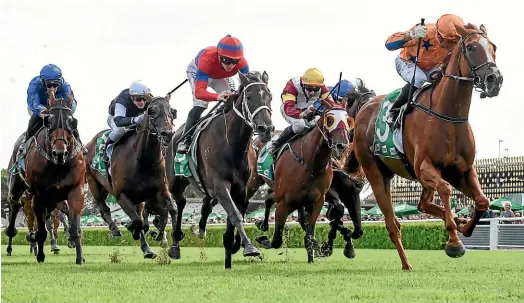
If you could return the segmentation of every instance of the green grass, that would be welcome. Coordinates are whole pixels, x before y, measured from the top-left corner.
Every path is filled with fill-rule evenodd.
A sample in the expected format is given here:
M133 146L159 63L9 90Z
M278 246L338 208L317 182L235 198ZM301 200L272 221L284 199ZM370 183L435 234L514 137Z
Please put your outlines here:
M14 246L13 256L5 257L5 246L2 246L2 302L204 302L209 301L232 302L424 302L495 302L524 301L524 253L516 251L468 251L464 257L459 259L448 258L443 251L406 251L414 271L403 273L396 250L357 250L357 257L352 260L345 259L341 250L336 250L329 259L316 259L315 264L307 264L305 249L264 250L264 261L244 259L239 252L234 258L232 271L223 270L223 248L182 248L182 259L174 261L167 265L160 265L154 260L144 260L139 247L84 247L86 264L82 266L74 265L74 250L63 246L60 255L52 255L46 245L46 260L44 264L37 264L34 256L30 256L28 246ZM121 254L121 263L110 263L110 256L117 248ZM160 248L155 247L155 252L160 253Z

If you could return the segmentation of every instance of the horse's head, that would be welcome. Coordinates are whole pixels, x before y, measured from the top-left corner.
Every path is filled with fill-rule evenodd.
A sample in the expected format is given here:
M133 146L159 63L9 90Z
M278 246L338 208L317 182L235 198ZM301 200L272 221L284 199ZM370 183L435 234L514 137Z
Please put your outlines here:
M375 97L376 97L376 93L372 90L368 89L360 78L357 78L353 90L348 91L346 95L342 97L341 103L344 107L348 113L349 117L355 118L360 108L366 103Z
M70 146L74 141L73 132L77 127L77 121L73 116L72 109L71 109L74 98L72 93L67 100L61 98L57 99L55 97L55 93L56 87L48 87L49 105L48 115L44 116L44 126L47 128L50 141L51 155L53 161L57 164L64 164L68 158Z
M239 73L241 83L240 88L241 93L233 109L239 116L245 120L247 124L253 128L254 133L258 133L261 140L265 143L271 139L271 134L274 129L271 118L271 104L272 96L268 86L268 75L265 71L261 74L257 72L252 72L246 75ZM237 109L240 108L241 112Z
M166 145L172 140L174 132L173 129L173 122L177 115L176 109L171 108L169 103L164 97L157 97L153 98L149 96L148 105L144 114L144 118L141 123L141 127L148 131L151 134L155 135L161 144Z
M468 24L464 26L454 25L461 37L460 43L455 48L451 56L453 58L460 56L457 61L459 77L468 77L470 81L473 81L475 87L481 90L486 97L494 97L498 95L503 81L503 77L497 66L495 61L496 55L496 47L489 39L487 35L486 29L482 24L479 31L475 25ZM464 60L460 60L463 56Z
M328 102L323 102L326 108L321 116L319 123L321 123L321 130L330 148L334 148L337 156L343 153L349 143L348 133L354 126L354 119L348 116L346 109L339 105L331 106Z

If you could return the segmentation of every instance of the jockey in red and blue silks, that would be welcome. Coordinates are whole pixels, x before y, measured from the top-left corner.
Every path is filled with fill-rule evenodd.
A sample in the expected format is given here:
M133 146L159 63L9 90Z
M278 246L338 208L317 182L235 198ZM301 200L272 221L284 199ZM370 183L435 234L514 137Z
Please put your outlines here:
M54 89L56 98L62 98L66 101L72 94L73 98L72 108L73 114L76 110L77 102L70 86L64 79L60 68L53 64L48 64L41 69L40 74L32 79L27 90L27 102L28 110L31 116L30 120L19 151L22 152L28 139L32 137L43 125L43 117L47 114L48 98L48 89ZM77 140L83 145L80 140L78 130L75 128L72 133ZM83 150L85 154L86 152L85 146Z
M219 101L226 101L234 87L233 81L229 78L240 72L246 75L249 71L248 63L244 57L243 44L236 38L228 35L219 41L218 46L211 46L201 50L197 55L190 63L186 71L193 95L193 107L190 111L185 126L183 136L186 138L178 145L177 153L187 153L196 124L204 110L208 107L208 102ZM206 90L208 86L214 89L216 93L211 93Z

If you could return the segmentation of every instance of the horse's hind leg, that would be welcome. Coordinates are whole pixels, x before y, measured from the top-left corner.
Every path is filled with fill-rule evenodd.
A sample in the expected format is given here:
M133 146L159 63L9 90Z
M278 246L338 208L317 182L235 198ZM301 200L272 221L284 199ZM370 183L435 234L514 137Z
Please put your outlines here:
M332 255L333 251L333 244L336 237L338 226L342 224L342 219L344 211L344 206L339 202L338 195L333 188L330 188L326 196L326 200L328 201L329 205L327 214L329 214L331 218L330 227L328 234L328 241L324 242L321 247L320 252L320 256L324 257L328 257Z
M30 246L30 254L34 253L36 257L37 249L36 250L35 230L35 217L32 208L30 199L26 199L24 203L23 209L27 220L28 233L26 235L26 240L29 242Z
M191 227L192 231L195 235L201 239L205 238L206 237L206 233L207 221L209 217L209 216L212 212L213 206L217 204L218 202L217 200L213 200L212 198L207 195L203 198L202 203L201 212L201 216L199 220L198 229L194 226ZM184 199L184 206L185 204L185 197Z
M314 257L315 251L317 251L316 247L315 234L315 226L325 200L325 196L323 193L315 203L310 211L308 211L308 226L306 234L304 237L304 242L308 257L308 263L314 263Z
M483 192L479 182L476 170L474 167L471 167L469 171L465 172L459 182L455 187L457 189L463 193L468 197L474 200L476 204L476 208L472 218L465 224L462 222L458 222L458 229L464 236L469 237L478 223L481 217L488 208L489 206L489 200Z
M231 222L228 216L227 222L226 229L223 235L223 246L225 250L225 269L231 269L232 264L232 251L234 243L234 232L235 228L233 224Z
M258 229L262 231L268 231L269 227L269 221L270 211L271 207L275 204L275 196L274 192L268 192L268 194L265 200L265 211L264 220L262 221L257 221L255 224Z
M89 188L93 196L93 199L97 206L103 220L107 223L109 228L111 232L111 237L121 237L122 235L120 230L116 224L112 219L110 209L105 202L106 197L107 198L108 194L99 182L90 174L86 174L86 178L88 182Z
M372 162L367 166L363 166L366 176L371 185L375 197L380 209L384 216L386 225L391 241L394 243L402 263L402 268L405 270L412 270L412 266L408 263L404 248L402 244L402 236L399 223L394 213L391 199L390 184L391 176L384 176L380 170L376 162Z
M441 174L433 165L429 160L424 160L419 167L419 178L424 186L434 190L436 189L441 199L444 206L444 217L446 228L449 234L449 236L445 250L447 255L451 257L460 257L464 255L466 251L464 246L458 236L457 232L457 228L451 208L451 202L450 200L452 192L452 188L450 184L441 178ZM424 197L426 201L430 198ZM430 203L426 203L427 206Z
M53 254L58 254L60 250L60 249L57 244L57 237L56 237L54 225L55 221L55 211L53 211L52 213L51 211L51 215L46 221L46 227L49 232L50 240L51 252L55 253Z
M172 226L171 239L172 237L172 244L168 251L168 256L173 259L180 258L180 248L178 243L183 239L183 233L178 233L177 235L177 230L181 232L181 226L182 210L179 211L177 205L173 199L167 185L165 183L163 189L157 195L157 205L161 206L163 213L167 213L171 216ZM167 223L167 214L166 216L166 220L163 224L164 228ZM163 234L164 230L161 231ZM177 249L178 251L178 257L177 254Z
M8 227L3 232L9 237L8 242L7 249L6 247L7 256L10 256L12 253L12 238L16 236L17 232L15 225L17 216L19 211L22 206L20 199L26 187L24 183L20 180L18 176L13 176L11 174L8 180L8 195L7 199L10 207L9 222Z
M275 214L275 229L271 243L267 236L263 235L256 237L256 241L266 248L266 249L273 248L277 249L281 247L283 243L283 233L286 221L290 211L286 199L277 203Z

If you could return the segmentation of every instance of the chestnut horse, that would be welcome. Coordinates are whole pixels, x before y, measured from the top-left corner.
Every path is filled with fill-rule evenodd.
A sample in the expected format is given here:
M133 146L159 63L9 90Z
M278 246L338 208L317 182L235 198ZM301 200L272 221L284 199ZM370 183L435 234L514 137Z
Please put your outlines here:
M461 257L466 251L457 234L457 229L465 236L470 236L479 220L488 207L490 201L484 194L479 183L476 170L473 166L475 155L475 144L473 134L468 120L473 88L479 88L485 96L494 97L498 95L502 81L502 76L495 64L495 47L489 40L485 29L482 25L479 30L473 25L469 24L464 27L456 26L461 39L450 55L449 61L443 68L443 78L429 89L423 90L413 103L414 109L405 118L402 136L406 165L400 160L376 156L373 151L375 124L384 95L378 97L362 107L356 119L355 136L355 150L356 158L362 167L371 186L381 211L384 215L387 229L400 257L404 271L412 269L407 260L401 239L400 225L393 211L390 188L390 181L395 174L410 180L417 180L422 184L423 190L418 206L419 210L443 219L449 235L445 250L449 257ZM450 201L452 186L476 202L476 209L471 220L454 219ZM433 201L435 190L439 194L444 207L437 206Z
M106 131L99 132L87 145L87 181L93 197L99 208L103 219L109 225L114 236L118 236L120 232L115 226L105 200L110 192L114 196L124 212L128 215L131 221L126 227L132 234L134 240L140 240L144 258L153 258L157 257L145 239L143 212L145 201L149 201L148 206L156 213L160 215L164 228L167 221L167 212L172 216L173 236L177 220L177 208L168 189L165 168L165 151L173 136L172 123L176 116L176 110L170 108L169 102L165 98L157 97L147 102L144 118L136 127L136 131L127 132L121 139L114 144L110 167L111 173L109 180L91 166L95 155L97 139ZM169 257L173 257L174 246L168 250ZM164 230L159 231L162 235Z
M348 134L353 122L342 107L332 107L329 103L324 102L326 108L313 128L305 135L289 144L289 146L276 161L275 168L275 181L265 180L267 184L273 187L277 204L275 216L275 231L271 243L267 236L259 236L255 239L266 248L281 248L283 232L287 217L295 210L304 207L307 214L307 226L304 241L309 263L314 261L313 245L316 241L314 239L315 225L325 200L325 196L331 184L333 172L330 162L334 148L339 154L349 145Z
M11 208L11 213L8 226L5 231L9 239L7 251L10 256L12 239L16 235L15 220L21 205L20 198L27 189L32 195L32 208L37 221L37 231L35 236L38 247L36 258L38 262L45 262L44 246L47 236L46 221L51 211L57 207L57 203L67 200L69 205L69 218L71 223L70 236L76 246L76 263L82 265L85 261L82 255L80 228L80 217L84 203L84 178L86 166L83 153L79 152L82 145L73 137L72 132L76 127L77 120L73 117L71 106L73 99L73 94L68 100L56 99L54 91L51 87L48 91L49 101L49 113L44 119L44 126L35 134L35 138L30 144L25 159L25 176L18 174L8 176L8 198ZM16 144L9 164L10 168L16 160L17 153L21 140L19 139Z
M271 94L267 86L269 76L264 71L263 75L252 73L246 75L240 74L240 86L238 95L234 94L230 97L226 106L218 110L220 114L210 121L207 127L203 129L197 144L197 152L198 174L209 201L215 199L226 210L228 218L226 230L223 236L223 245L225 249L225 269L231 269L233 248L244 246L243 256L257 256L261 253L255 248L246 233L243 224L243 216L245 208L247 184L251 174L248 162L248 152L251 144L253 132L259 132L268 142L273 127L271 119ZM179 210L178 224L176 228L176 246L183 239L184 234L181 228L181 216L186 203L183 193L189 182L188 178L174 175L174 161L176 146L171 144L166 158L169 187L177 203ZM173 142L177 142L183 131L182 125L175 135ZM234 233L235 227L238 233L237 242ZM180 257L180 249L177 256Z

